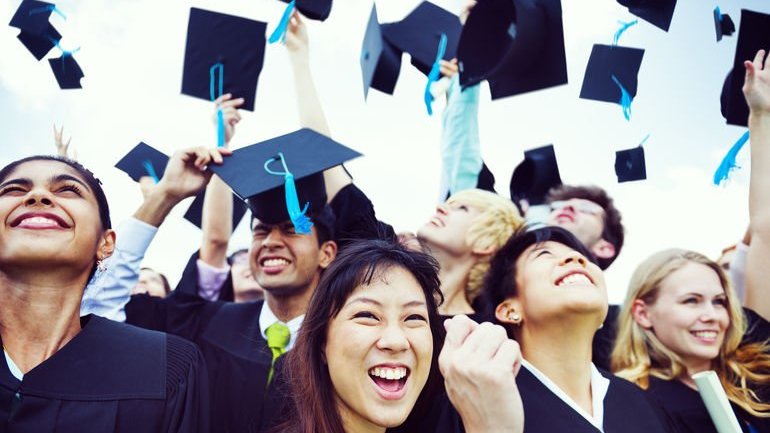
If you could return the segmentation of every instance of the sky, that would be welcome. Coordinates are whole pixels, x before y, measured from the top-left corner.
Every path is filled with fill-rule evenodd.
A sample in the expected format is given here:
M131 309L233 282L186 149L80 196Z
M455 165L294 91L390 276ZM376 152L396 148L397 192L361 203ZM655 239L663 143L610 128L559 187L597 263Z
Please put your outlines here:
M671 247L693 249L714 258L741 238L748 224L748 148L739 155L737 170L726 185L715 187L711 179L724 154L746 129L725 124L720 112L719 97L724 79L732 64L738 32L716 43L711 11L718 3L701 0L679 0L669 33L641 20L622 35L620 45L645 49L631 120L626 122L619 105L579 99L580 87L593 43L610 44L620 22L636 18L613 0L562 0L569 84L491 102L485 83L481 90L480 127L483 158L497 179L496 190L506 197L511 174L525 150L553 143L564 183L603 186L615 200L626 228L626 242L619 257L606 274L611 302L622 302L630 276L636 265L654 252ZM67 49L81 48L75 55L85 74L80 90L60 90L45 60L37 62L16 39L18 29L0 26L0 165L28 155L54 153L53 124L64 125L65 138L71 136L78 159L103 181L116 224L130 216L142 201L139 187L113 165L141 140L168 154L184 147L216 144L211 103L180 94L187 21L192 6L267 22L271 33L285 6L276 0L79 1L63 0L57 3L68 19L52 15L51 21L63 36L61 45ZM405 58L394 96L372 90L365 102L359 60L363 36L372 6L372 0L335 0L330 17L324 23L308 22L313 76L335 140L365 154L346 165L358 184L372 199L379 217L401 231L415 231L433 214L439 193L440 157L439 149L441 101L434 104L435 115L428 116L421 98L426 79ZM266 47L265 64L259 79L254 112L244 112L232 145L237 148L300 129L286 48L277 44ZM201 231L181 218L189 204L185 201L167 218L147 253L144 264L164 272L175 285L188 258L200 245ZM614 151L636 146L650 133L645 145L648 180L618 184L614 172ZM380 22L398 21L417 5L419 0L378 0L377 5ZM729 1L719 5L739 26L741 8L770 14L770 3L760 0ZM241 223L230 244L231 251L249 245L248 227ZM0 1L0 21L9 22L21 0ZM461 6L461 0L434 1L456 14Z

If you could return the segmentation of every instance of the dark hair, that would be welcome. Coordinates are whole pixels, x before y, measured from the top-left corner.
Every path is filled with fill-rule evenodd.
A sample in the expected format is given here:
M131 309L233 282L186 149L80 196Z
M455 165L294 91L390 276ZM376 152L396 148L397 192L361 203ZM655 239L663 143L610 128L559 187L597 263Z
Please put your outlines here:
M437 262L428 254L412 251L397 243L379 240L364 240L352 244L336 258L324 274L311 299L294 348L287 356L287 372L293 409L293 414L286 423L279 427L284 431L296 431L304 433L343 433L342 422L335 405L334 391L327 365L323 358L323 349L325 345L329 323L340 311L349 297L358 286L370 284L373 278L394 267L406 270L417 280L425 295L434 348L429 382L422 391L415 407L427 405L423 401L430 398L429 393L431 378L439 377L437 367L438 354L444 333L437 307L443 300L440 290Z
M241 248L233 252L227 257L227 262L231 267L234 262L236 257L242 254L244 254L248 255L250 249L246 248Z
M603 208L605 214L603 227L602 238L614 246L615 250L615 256L608 258L597 258L597 263L602 270L607 269L620 253L624 242L624 228L622 224L620 212L615 208L613 200L602 187L586 185L582 186L562 185L550 190L546 199L547 204L558 200L581 199L588 200L597 204Z
M548 226L528 231L526 227L519 229L495 255L491 262L490 268L484 281L483 296L483 304L486 312L491 312L493 317L497 306L505 300L518 294L518 288L516 284L516 260L531 246L549 241L558 242L580 253L593 263L598 264L595 257L591 253L572 233L558 226ZM499 323L505 327L505 324Z
M311 220L316 231L319 246L328 241L334 241L335 237L334 228L336 219L333 211L330 206L326 205L318 212L307 215ZM255 219L258 222L258 218L252 213L250 222L252 230L253 231ZM230 256L234 256L237 252Z
M112 229L109 208L106 196L101 186L101 181L89 170L79 163L66 157L45 155L36 155L17 160L7 165L0 170L0 182L4 181L15 168L24 163L32 161L54 161L63 163L69 166L79 174L94 194L98 205L100 218L103 230Z
M164 274L149 267L141 267L140 270L141 271L145 270L150 271L156 274L161 279L162 285L163 285L165 294L167 295L169 294L171 290L170 285L165 275Z

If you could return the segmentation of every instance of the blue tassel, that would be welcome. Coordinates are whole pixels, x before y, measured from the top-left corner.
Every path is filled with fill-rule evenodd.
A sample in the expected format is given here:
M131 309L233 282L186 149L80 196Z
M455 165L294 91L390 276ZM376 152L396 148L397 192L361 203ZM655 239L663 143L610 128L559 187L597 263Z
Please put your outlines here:
M719 7L720 6L716 6L715 11L718 17L720 22L724 21L723 20L723 16Z
M159 179L155 170L150 160L145 160L141 163L145 169L147 173L153 180L155 184L159 183Z
M31 9L29 12L29 16L39 13L42 13L50 11L55 13L59 15L62 19L66 20L67 19L63 12L54 5L50 5L42 7Z
M218 62L210 68L210 95L211 101L214 101L223 94L224 65L220 62ZM225 131L223 113L221 107L217 111L217 147L221 148L224 147L225 137ZM215 77L218 70L219 72L218 89L215 89Z
M433 97L430 91L432 84L440 78L440 62L443 58L445 54L447 42L446 34L442 33L441 36L437 53L436 58L428 75L428 81L427 81L424 93L424 99L427 109L429 115L432 115L432 107Z
M295 6L295 0L292 0L285 9L277 27L276 28L269 38L269 43L274 43L280 41L281 43L285 43L285 36L291 16Z
M630 27L638 23L638 20L634 20L630 22L617 21L622 26L615 32L613 42L613 46L617 46L618 44L619 39L624 32Z
M749 139L749 131L746 131L729 150L714 173L713 182L717 186L728 179L730 174L735 168L740 168L736 163L736 159L738 154L741 149Z
M632 98L629 93L619 81L614 74L610 77L620 89L621 93L621 98L619 103L622 107L625 119L630 121L631 112L631 108Z
M270 158L264 163L264 170L273 175L284 176L285 199L288 213L295 229L295 232L299 234L310 234L313 224L309 218L305 215L308 209L310 202L305 203L305 207L300 210L299 201L293 174L289 171L283 154L279 152L277 157ZM284 167L284 172L276 172L271 170L267 165L279 159Z

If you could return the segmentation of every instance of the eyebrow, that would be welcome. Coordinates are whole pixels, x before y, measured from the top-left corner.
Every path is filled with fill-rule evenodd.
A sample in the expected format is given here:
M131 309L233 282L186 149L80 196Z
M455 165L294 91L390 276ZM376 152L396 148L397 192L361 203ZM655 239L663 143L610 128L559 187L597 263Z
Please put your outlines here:
M31 180L27 178L15 178L17 179L12 179L0 184L0 188L7 187L5 186L12 185L20 185L27 186L32 184Z
M83 186L86 190L90 191L90 188L83 182L79 179L73 176L66 174L61 174L53 176L49 179L49 183L57 183L66 181L70 181L75 182ZM32 180L28 178L15 178L7 181L0 185L0 188L5 187L9 185L16 185L29 186L33 184Z
M358 297L353 299L352 299L345 304L348 305L358 302L382 307L382 303L376 300L370 298L362 297ZM416 300L407 302L402 305L404 307L423 306L427 304L423 301Z

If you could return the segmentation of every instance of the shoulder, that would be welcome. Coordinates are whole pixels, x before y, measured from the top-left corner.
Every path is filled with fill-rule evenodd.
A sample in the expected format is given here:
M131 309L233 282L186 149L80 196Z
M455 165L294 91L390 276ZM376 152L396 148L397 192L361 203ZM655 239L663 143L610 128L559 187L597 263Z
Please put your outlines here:
M197 346L191 342L180 337L172 335L168 335L166 341L166 353L167 389L175 389L180 383L185 383L192 374L199 370L205 365L201 354Z

